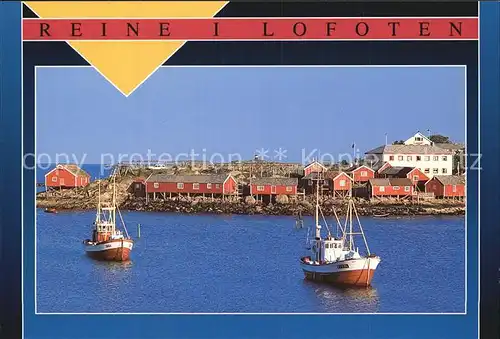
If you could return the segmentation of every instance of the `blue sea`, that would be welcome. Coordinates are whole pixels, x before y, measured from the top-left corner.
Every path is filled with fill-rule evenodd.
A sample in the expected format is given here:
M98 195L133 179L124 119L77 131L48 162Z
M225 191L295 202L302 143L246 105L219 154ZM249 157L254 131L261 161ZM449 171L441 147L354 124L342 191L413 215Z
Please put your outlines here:
M328 313L373 312L464 312L465 290L465 230L463 217L424 217L379 219L361 218L371 251L381 257L382 261L375 274L372 288L341 289L304 280L298 260L303 253L307 229L294 229L294 217L278 216L206 215L188 215L172 213L124 212L123 216L129 232L136 240L130 263L106 263L93 261L83 254L82 240L89 237L95 212L63 212L56 215L37 210L37 312L44 312L267 312L324 312ZM141 224L141 238L137 238L137 224ZM306 226L313 223L312 218L305 218ZM358 239L357 246L362 247L362 240Z

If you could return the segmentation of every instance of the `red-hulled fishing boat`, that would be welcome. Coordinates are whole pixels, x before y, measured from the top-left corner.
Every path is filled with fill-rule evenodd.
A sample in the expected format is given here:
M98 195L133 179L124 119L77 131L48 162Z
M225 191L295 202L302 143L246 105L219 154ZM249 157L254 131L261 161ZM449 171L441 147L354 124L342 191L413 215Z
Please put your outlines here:
M327 235L322 237L321 232L321 228L319 215L321 211L319 204L319 192L317 190L315 226L315 235L313 239L309 239L309 233L308 231L307 247L311 254L300 258L300 265L304 273L306 279L347 286L367 286L371 285L372 278L381 260L380 257L370 253L364 232L359 219L352 197L348 197L348 205L345 223L346 224L342 225L334 209L335 216L337 223L337 235L332 237L324 216L323 218L324 224L327 229ZM362 255L354 243L353 235L361 235L364 241L366 252ZM353 229L353 213L358 223L359 229L356 233Z
M130 253L133 247L133 241L129 236L124 222L116 203L116 186L115 177L113 174L113 195L111 204L101 204L100 183L99 184L98 204L96 216L92 233L92 239L87 239L83 241L85 250L88 256L96 260L109 261L128 261L130 258ZM116 217L117 211L124 229L125 234L116 227Z

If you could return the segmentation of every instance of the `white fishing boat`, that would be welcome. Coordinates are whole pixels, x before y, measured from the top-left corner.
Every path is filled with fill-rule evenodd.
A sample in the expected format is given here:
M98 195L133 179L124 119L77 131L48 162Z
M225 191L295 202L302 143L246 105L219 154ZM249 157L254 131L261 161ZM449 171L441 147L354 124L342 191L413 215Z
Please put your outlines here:
M367 241L357 213L355 205L352 196L347 198L347 212L344 225L341 224L337 214L334 209L335 218L337 223L337 232L336 236L332 236L320 207L319 200L319 189L317 189L316 196L315 227L315 235L314 239L309 239L309 231L306 242L307 247L311 254L300 258L300 265L305 275L306 279L341 285L362 286L370 286L374 273L381 261L380 257L370 253ZM366 250L366 254L361 254L355 245L354 236L362 236ZM320 214L321 214L327 234L323 239L321 232L322 228L320 223ZM353 225L353 216L358 223L358 231L355 231Z

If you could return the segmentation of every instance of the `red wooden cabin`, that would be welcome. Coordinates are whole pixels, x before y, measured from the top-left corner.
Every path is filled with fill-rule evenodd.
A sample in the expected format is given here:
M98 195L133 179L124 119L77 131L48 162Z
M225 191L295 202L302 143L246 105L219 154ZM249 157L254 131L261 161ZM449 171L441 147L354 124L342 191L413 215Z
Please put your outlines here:
M271 198L271 200L278 195L297 195L298 178L280 178L264 177L262 178L254 178L250 179L250 195L254 196L258 200L262 200L265 195Z
M322 164L316 161L314 161L306 166L305 165L304 172L304 176L307 176L312 173L322 173L327 171L327 168Z
M402 198L411 197L414 191L414 187L412 181L407 178L375 178L369 180L369 188L371 197L391 197Z
M163 196L163 198L175 196L180 196L185 195L189 196L193 195L198 196L198 195L216 197L223 197L236 194L238 190L237 182L230 174L208 175L177 175L151 174L145 181L145 191L147 199Z
M389 164L391 163L386 162L376 171L375 176L376 177L381 177L380 174L382 172L388 168L393 167Z
M91 179L90 175L75 164L58 164L55 168L48 172L45 176L45 186L48 188L64 188L83 187L89 184Z
M333 183L333 187L334 195L340 197L344 197L348 196L352 188L352 181L351 177L344 172L340 172L339 174L332 179Z
M456 198L463 199L465 196L465 176L461 175L448 175L444 176L435 176L431 179L425 184L425 189L426 193L434 193L434 196L438 198Z
M380 172L379 176L383 178L407 178L411 180L415 188L417 188L422 191L426 190L425 189L425 184L430 178L419 169L415 167L388 167Z
M367 166L365 165L361 165L363 166L356 167L349 170L350 174L351 172L352 180L355 182L366 182L370 179L375 177L375 171Z

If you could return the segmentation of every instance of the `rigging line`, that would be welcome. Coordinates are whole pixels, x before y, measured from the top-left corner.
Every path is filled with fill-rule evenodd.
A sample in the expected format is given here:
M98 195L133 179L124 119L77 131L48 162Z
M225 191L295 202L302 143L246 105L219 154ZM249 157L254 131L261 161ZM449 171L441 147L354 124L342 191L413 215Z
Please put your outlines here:
M337 224L337 234L338 232L339 226L342 232L342 236L345 236L345 231L342 226L338 216L336 210L335 206L333 206L333 210L335 218L336 218Z
M328 235L331 236L331 234L330 230L328 226L328 224L323 213L321 207L319 210L323 219L323 220L325 224L325 226L328 232Z
M116 211L117 210L121 221L124 227L124 228L127 238L131 238L130 237L129 235L125 224L121 213L118 207L116 207Z
M359 214L358 216L357 210L354 204L353 204L355 215L358 222L358 224L360 228L363 238L366 248L368 255L370 255L370 251L368 245L363 229L361 223L359 219Z

